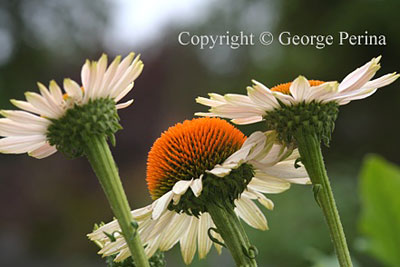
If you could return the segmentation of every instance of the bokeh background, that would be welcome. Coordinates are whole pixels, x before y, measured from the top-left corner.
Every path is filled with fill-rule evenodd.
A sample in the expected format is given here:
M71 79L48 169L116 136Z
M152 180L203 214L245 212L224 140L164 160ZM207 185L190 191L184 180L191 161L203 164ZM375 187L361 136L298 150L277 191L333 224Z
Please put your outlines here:
M341 80L346 74L378 55L383 55L382 68L379 75L400 70L400 36L397 22L400 2L395 0L340 1L284 0L255 1L179 0L161 1L17 0L2 0L0 4L0 109L12 109L9 98L22 99L25 90L35 91L37 80L46 84L53 78L60 84L65 76L80 81L80 68L86 58L96 59L105 51L111 60L117 54L126 55L129 51L141 52L145 67L130 96L136 99L133 106L120 112L123 130L117 133L117 145L113 150L132 207L138 208L151 202L145 183L147 154L152 144L161 132L177 122L192 118L195 111L206 111L205 107L195 104L194 97L205 96L209 92L225 93L229 92L244 93L252 78L271 86L292 80L300 74L310 78L325 80ZM70 160L59 153L46 159L37 160L24 155L0 155L0 266L106 266L98 254L96 246L88 241L85 235L91 231L94 223L111 220L112 214L101 189L88 163L84 158ZM324 153L351 251L359 266L384 266L362 250L362 239L358 225L360 206L358 190L358 174L363 157L370 152L376 153L393 162L398 164L400 99L399 82L377 92L373 97L341 107L331 145ZM263 233L247 228L252 241L260 251L258 258L260 266L330 266L333 253L326 226L312 195L311 187L293 185L291 190L279 195L270 195L277 207L271 212L265 210L271 230ZM319 50L312 46L281 46L276 42L269 46L255 45L234 50L226 46L219 46L211 50L179 45L177 38L181 30L197 34L222 34L226 31L252 33L289 31L293 34L331 34L337 36L339 30L361 35L366 30L373 34L386 34L387 46L365 46L335 45ZM220 257L213 249L206 260L195 259L193 266L234 266L229 254L225 249ZM183 266L178 245L166 255L169 266ZM247 134L264 128L261 124L238 127Z

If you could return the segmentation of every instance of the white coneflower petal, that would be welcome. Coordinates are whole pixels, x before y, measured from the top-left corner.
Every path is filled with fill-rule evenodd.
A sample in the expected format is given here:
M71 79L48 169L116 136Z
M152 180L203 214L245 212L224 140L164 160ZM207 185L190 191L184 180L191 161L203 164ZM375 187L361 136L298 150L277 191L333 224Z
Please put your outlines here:
M68 78L66 79L64 79L64 88L67 94L67 96L72 98L76 101L82 101L83 93L81 87L74 81Z
M44 134L42 133L46 131L47 127L43 125L33 124L19 123L14 121L7 118L4 118L0 119L0 135L9 137L16 136L38 135Z
M190 264L192 261L196 251L197 238L198 234L198 225L199 219L191 215L189 225L187 229L187 232L183 235L182 236L180 242L181 247L181 251L185 264Z
M50 92L57 104L61 105L64 101L62 91L60 87L58 85L54 80L51 80L49 86Z
M152 217L154 220L158 219L167 208L174 195L172 191L169 192L165 194L154 202L154 210L152 216Z
M280 179L273 177L268 176L258 172L256 172L254 177L248 185L248 188L254 190L252 191L256 191L269 194L280 193L285 191L289 189L290 187L290 183Z
M342 81L339 86L339 92L346 92L354 90L359 88L372 78L375 74L380 68L379 62L382 56L378 56L380 57L374 58L369 62L347 75Z
M259 122L263 120L263 117L261 116L254 116L252 117L241 118L233 119L230 121L232 122L239 125L245 125ZM199 116L203 116L204 113L195 113Z
M28 151L28 153L29 155L38 159L42 159L51 155L57 152L57 151L56 147L52 146L46 142L45 144L38 148L34 150Z
M119 95L115 97L115 101L118 102L120 100L130 92L134 85L133 81L132 83L129 84Z
M294 80L289 89L296 102L301 102L305 100L308 97L310 89L310 86L307 79L303 76L300 76Z
M261 230L267 230L268 228L267 220L261 211L254 202L247 198L242 196L242 197L234 201L236 206L235 210L240 218L242 219L248 224L254 228Z
M201 215L199 219L198 234L197 240L198 242L198 247L199 259L204 259L210 250L213 242L211 240L208 236L208 229L213 226L212 225L212 221L211 216L207 213Z
M60 106L59 102L55 99L44 85L40 83L37 83L38 86L41 94L45 99L47 103L52 110L56 112L56 116L58 117L63 115L64 111L62 106Z
M0 114L9 119L18 123L29 124L34 124L41 125L47 127L50 123L50 121L46 119L32 114L28 112L15 110L2 110L1 109Z
M40 135L30 135L26 136L18 136L8 137L0 139L0 152L3 153L25 153L36 149L44 145L46 140L44 136Z
M25 95L28 102L38 110L40 110L42 115L49 118L57 118L59 115L56 110L52 108L42 96L36 93L30 92L25 93Z
M258 166L258 167L261 171L259 175L256 176L260 177L260 175L267 175L283 179L290 178L304 178L308 177L308 175L306 171L302 168L296 169L294 166L294 162L291 161L287 162L280 162L273 166L266 167Z
M121 60L121 56L117 56L110 65L107 69L104 75L101 86L100 86L98 94L99 94L99 97L108 97L110 92L106 89L110 87L111 82L113 79L117 70L119 64Z
M170 230L171 231L167 231L163 237L163 241L162 239L160 245L160 250L165 251L171 249L179 240L182 234L183 230L187 229L190 223L190 218L188 215L184 214L175 214L174 218L171 221L171 226L173 225Z
M116 107L117 111L119 109L123 109L131 105L134 101L133 99L132 99L128 101L123 103L117 104L116 103Z

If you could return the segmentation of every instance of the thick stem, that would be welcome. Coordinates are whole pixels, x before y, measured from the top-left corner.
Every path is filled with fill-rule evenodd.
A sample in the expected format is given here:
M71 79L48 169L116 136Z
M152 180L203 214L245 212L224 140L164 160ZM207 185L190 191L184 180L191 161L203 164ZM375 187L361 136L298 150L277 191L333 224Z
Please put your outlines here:
M149 263L145 254L144 249L136 229L134 220L131 214L129 205L119 176L118 171L105 137L101 136L90 136L86 141L85 153L91 165L99 180L114 213L118 221L125 239L127 243L136 266L148 267Z
M322 209L329 228L330 233L339 262L341 267L353 267L345 236L336 205L333 194L327 174L324 163L320 145L320 141L315 134L305 133L303 131L299 130L295 136L298 146L301 158L301 160L305 167L314 186L314 193L319 205Z
M231 203L228 202L221 205L217 205L213 203L208 204L207 207L208 211L212 218L217 228L218 232L221 236L226 246L230 251L232 255L237 266L244 267L249 267L258 266L254 258L254 252L251 246L248 238L237 216L234 211L233 207Z

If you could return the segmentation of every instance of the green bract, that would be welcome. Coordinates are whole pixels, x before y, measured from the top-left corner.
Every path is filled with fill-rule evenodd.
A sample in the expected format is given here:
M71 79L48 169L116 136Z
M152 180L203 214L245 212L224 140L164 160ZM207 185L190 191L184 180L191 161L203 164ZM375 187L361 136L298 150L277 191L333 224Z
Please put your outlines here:
M114 133L123 128L120 124L114 100L109 98L102 98L100 99L91 100L86 104L81 106L77 105L67 110L64 116L58 119L51 119L52 122L48 128L46 135L50 145L54 145L60 151L68 157L75 158L83 155L86 144L86 140L92 136L104 136L107 138L111 138L112 143L115 143Z
M331 134L334 129L335 123L339 110L339 106L336 102L320 103L313 102L309 103L302 102L297 104L288 106L281 103L281 108L268 111L264 117L268 130L273 130L277 131L279 139L283 142L289 144L295 142L294 136L299 129L306 133L314 134L328 146L331 138Z
M230 173L224 177L218 177L210 173L205 173L202 179L203 187L200 196L196 197L192 191L193 190L187 190L185 194L181 196L179 203L175 205L171 202L167 209L174 210L179 213L182 211L190 215L198 216L201 212L207 212L207 205L211 204L220 205L223 203L230 202L234 207L234 200L238 199L242 192L244 191L254 175L253 167L248 164L243 164L236 169L233 169Z

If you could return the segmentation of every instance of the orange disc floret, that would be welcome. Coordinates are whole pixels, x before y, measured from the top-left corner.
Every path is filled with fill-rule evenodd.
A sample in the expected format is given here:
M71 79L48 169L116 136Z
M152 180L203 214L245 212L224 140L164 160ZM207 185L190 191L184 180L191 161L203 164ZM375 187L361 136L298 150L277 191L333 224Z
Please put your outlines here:
M270 89L272 91L277 91L286 94L290 94L290 90L289 90L292 83L293 82L289 82L287 83L280 84L276 86L275 86ZM322 84L325 82L318 80L310 80L308 81L311 87L312 86L317 86Z
M189 180L193 178L198 178L208 170L213 169L215 165L223 163L227 158L241 147L246 138L242 132L224 120L216 118L199 118L188 120L171 127L166 131L156 140L151 149L148 156L147 167L147 175L146 179L150 193L153 199L157 199L167 192L170 191L175 183L180 180Z

